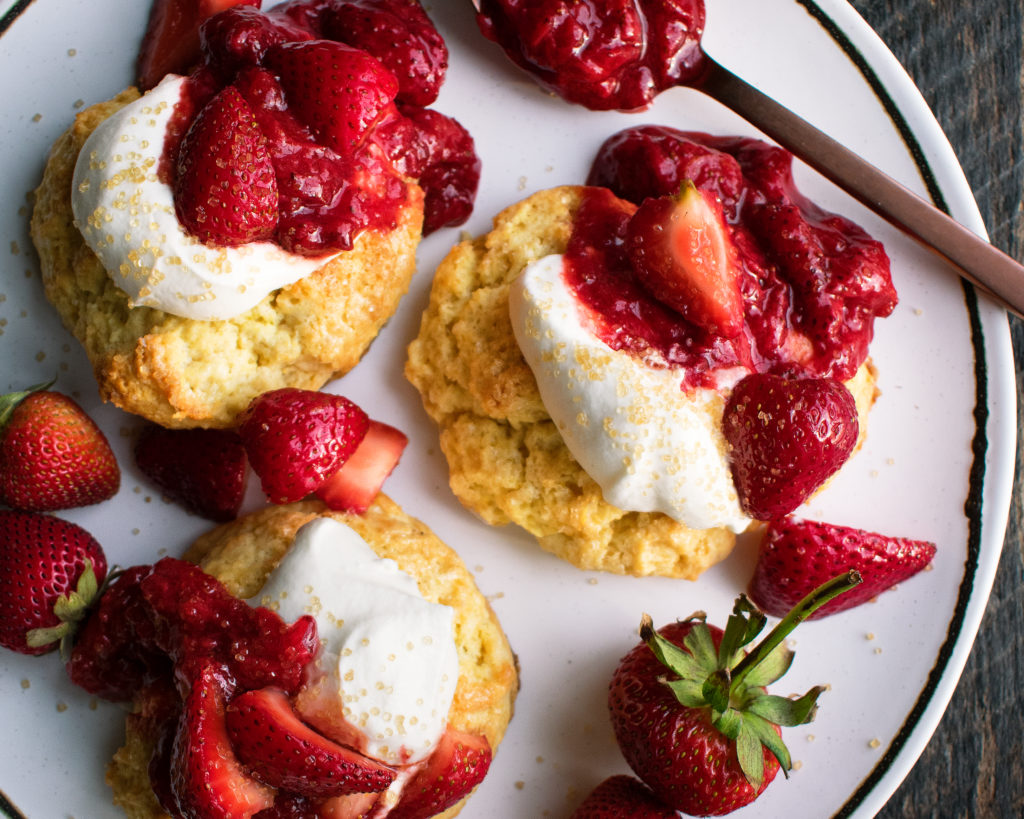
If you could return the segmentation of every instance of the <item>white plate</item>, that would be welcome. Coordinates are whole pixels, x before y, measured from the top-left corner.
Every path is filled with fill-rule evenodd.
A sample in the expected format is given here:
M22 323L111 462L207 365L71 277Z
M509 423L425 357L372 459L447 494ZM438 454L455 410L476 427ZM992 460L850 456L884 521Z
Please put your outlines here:
M886 243L902 302L893 316L879 323L873 351L881 386L866 445L846 467L840 479L804 512L805 516L933 540L939 545L933 569L861 609L801 627L795 664L779 694L829 682L816 723L784 732L799 767L787 782L779 778L744 816L872 816L911 768L940 718L964 665L990 590L1006 522L1014 460L1014 377L1006 317L983 298L977 299L930 256L812 172L798 166L799 185L823 205L850 215ZM696 583L583 573L542 552L520 530L489 528L464 511L449 492L436 432L402 373L405 346L416 332L434 268L459 233L448 229L422 243L419 275L399 311L356 370L332 386L408 432L412 442L386 490L460 552L498 612L522 664L522 689L515 718L487 779L462 815L468 818L566 816L598 780L625 769L611 735L605 708L606 683L619 657L632 646L641 611L650 611L658 624L702 608L721 623L751 570L750 549L741 549ZM59 374L59 388L73 393L109 434L124 470L123 488L111 502L63 515L89 529L104 545L112 562L129 565L180 552L207 524L162 502L135 471L128 447L137 420L99 402L85 357L44 300L27 230L29 192L39 180L46 151L81 105L108 98L127 84L149 3L114 0L21 0L0 21L0 72L7 90L0 102L0 156L7 201L0 211L6 257L0 295L0 390L22 387ZM886 48L843 0L709 0L706 46L711 54L913 188L943 201L955 217L982 233L982 222L954 155L915 88ZM543 94L477 33L467 1L435 0L430 10L452 49L450 76L437 108L459 118L475 135L485 171L470 231L483 232L498 209L540 188L581 181L601 140L624 126L650 122L722 133L753 133L743 121L695 92L667 92L644 114L590 113ZM0 789L26 817L119 817L103 779L104 766L122 736L122 710L90 699L68 683L55 657L27 659L5 651L0 669L0 698L4 711Z

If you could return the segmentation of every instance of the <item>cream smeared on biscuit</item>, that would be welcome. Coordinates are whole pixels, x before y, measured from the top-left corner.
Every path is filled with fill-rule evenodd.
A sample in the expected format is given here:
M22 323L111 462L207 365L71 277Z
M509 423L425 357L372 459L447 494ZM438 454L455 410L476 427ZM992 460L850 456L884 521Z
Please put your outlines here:
M724 400L717 391L705 389L683 392L680 374L666 367L648 367L629 352L615 351L586 329L584 310L564 280L562 255L551 255L530 264L511 285L509 299L512 324L518 344L535 377L544 404L576 461L601 487L605 500L624 511L661 512L696 530L723 526L740 533L751 520L742 512L730 472L725 441L720 429Z
M248 311L273 291L306 277L334 256L312 258L291 254L272 242L255 242L236 247L212 247L185 233L176 215L172 187L159 179L157 172L168 124L181 93L184 77L169 76L156 88L102 122L83 145L75 169L72 188L72 208L77 226L89 247L96 253L113 281L128 295L132 306L150 306L188 319L227 319Z
M307 613L316 619L322 647L304 690L296 698L297 708L310 723L378 760L395 765L425 760L444 732L459 673L453 608L427 601L420 594L415 580L389 559L380 559L354 530L330 518L317 518L301 528L288 552L251 603L269 607L289 622Z

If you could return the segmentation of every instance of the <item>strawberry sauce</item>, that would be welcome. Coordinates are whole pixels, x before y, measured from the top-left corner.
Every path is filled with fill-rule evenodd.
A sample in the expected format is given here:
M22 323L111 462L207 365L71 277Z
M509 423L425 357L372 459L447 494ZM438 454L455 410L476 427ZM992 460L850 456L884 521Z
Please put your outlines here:
M633 352L654 366L672 366L685 371L684 387L715 387L718 373L739 366L748 371L850 379L867 357L875 318L891 314L897 300L884 247L848 219L822 210L798 191L791 175L791 154L755 139L718 137L647 125L615 134L601 148L588 177L589 190L578 215L567 253L567 279L581 300L596 317L595 333L613 348ZM720 201L741 266L740 282L745 316L742 331L733 338L721 338L690 323L648 293L634 274L624 247L625 228L635 208L644 198L676 194L687 179Z
M270 225L268 238L292 253L313 257L351 248L361 231L393 229L410 196L410 182L418 182L425 192L424 234L465 221L472 210L481 167L471 137L458 122L425 106L435 101L447 68L448 52L442 39L419 4L410 0L363 0L357 3L293 0L264 12L250 5L237 5L207 19L200 28L200 62L192 71L168 133L160 166L160 177L174 187L179 219L186 228L207 244L231 246L251 240L243 224L233 224L229 214L244 211L255 199L255 192L245 189L245 168L239 168L229 181L193 179L182 171L212 156L211 167L229 166L239 154L267 155L276 184L276 208L260 204ZM244 99L239 117L245 118L247 133L255 132L241 151L237 140L229 144L230 132L190 141L187 133L205 106L230 86ZM225 216L211 227L211 215L221 210Z
M638 110L646 107L660 91L676 85L694 84L703 73L705 59L700 44L705 18L704 0L492 0L481 0L477 22L484 35L499 44L514 63L529 72L540 85L572 102L594 110Z

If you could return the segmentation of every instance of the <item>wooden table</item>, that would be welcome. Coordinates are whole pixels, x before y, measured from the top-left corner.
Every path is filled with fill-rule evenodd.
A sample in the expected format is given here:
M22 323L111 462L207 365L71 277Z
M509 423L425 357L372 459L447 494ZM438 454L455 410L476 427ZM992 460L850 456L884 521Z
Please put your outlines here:
M992 242L1016 258L1024 261L1024 89L1024 2L1014 0L850 0L879 34L917 83L955 149L975 194ZM1024 818L1024 540L1021 465L1022 443L1017 444L1018 471L1007 535L991 599L976 643L949 708L918 764L879 815L885 819L985 817ZM1018 373L1018 415L1024 415L1020 401L1024 355L1024 323L1013 318L1011 328Z

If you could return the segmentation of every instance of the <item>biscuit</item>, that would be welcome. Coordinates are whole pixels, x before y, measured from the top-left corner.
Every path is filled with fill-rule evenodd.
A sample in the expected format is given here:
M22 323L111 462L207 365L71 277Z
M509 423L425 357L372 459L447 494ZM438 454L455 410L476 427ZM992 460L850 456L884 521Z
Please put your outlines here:
M459 677L448 723L463 731L487 736L493 750L499 746L511 717L519 682L515 659L497 618L459 557L424 525L406 514L389 498L381 494L363 516L331 511L318 501L307 501L284 506L273 506L221 526L200 537L184 556L220 580L233 595L246 598L256 594L291 544L297 529L317 516L331 517L350 526L382 557L394 559L401 569L415 578L424 599L454 607L456 636L459 655ZM107 779L114 791L114 800L133 819L167 819L152 792L147 769L155 740L138 729L145 722L129 716L126 722L126 739L108 767ZM458 814L464 800L438 816L448 819Z
M98 258L85 243L72 217L70 190L76 159L85 140L100 122L139 96L130 88L113 99L83 110L52 148L35 201L30 231L40 258L45 293L70 332L83 344L104 400L167 427L229 427L256 394L283 387L316 389L354 367L409 287L422 226L423 192L411 184L409 200L392 231L364 231L353 247L302 280L272 293L249 311L229 320L206 321L181 318L150 307L130 307L127 296L112 282Z
M693 530L663 514L622 511L603 500L600 488L574 460L544 407L533 376L516 343L508 310L509 283L530 263L546 255L564 253L584 189L570 185L537 193L499 213L489 234L457 244L438 268L417 338L409 345L406 376L420 392L427 413L440 427L440 444L448 462L451 488L462 503L491 525L517 524L536 536L541 547L582 569L634 575L657 575L693 579L730 553L736 537L727 529ZM874 373L865 365L850 385L858 404L862 431L874 396Z

